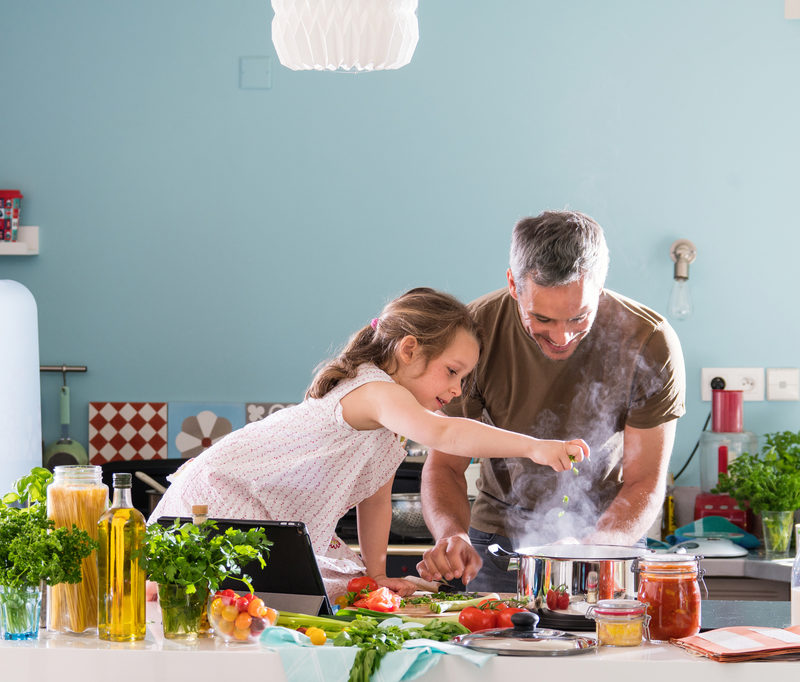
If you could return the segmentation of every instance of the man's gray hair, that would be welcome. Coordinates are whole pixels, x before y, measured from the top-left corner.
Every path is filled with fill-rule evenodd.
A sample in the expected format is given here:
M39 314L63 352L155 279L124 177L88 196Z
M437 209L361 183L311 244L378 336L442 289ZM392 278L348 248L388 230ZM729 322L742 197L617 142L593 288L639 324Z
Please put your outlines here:
M588 277L602 286L606 277L609 261L609 254L603 231L599 224L587 215L571 211L546 211L535 217L528 217L519 221L513 229L510 256L510 268L517 286L523 287L529 275L538 286L560 286Z

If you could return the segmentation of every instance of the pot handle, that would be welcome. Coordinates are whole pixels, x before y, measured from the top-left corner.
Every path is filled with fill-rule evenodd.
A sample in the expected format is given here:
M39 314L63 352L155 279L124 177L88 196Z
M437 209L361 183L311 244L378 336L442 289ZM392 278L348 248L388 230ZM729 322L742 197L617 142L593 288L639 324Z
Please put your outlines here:
M513 571L519 569L520 565L519 561L520 555L514 552L510 552L499 545L495 543L487 547L487 552L493 564L502 570Z

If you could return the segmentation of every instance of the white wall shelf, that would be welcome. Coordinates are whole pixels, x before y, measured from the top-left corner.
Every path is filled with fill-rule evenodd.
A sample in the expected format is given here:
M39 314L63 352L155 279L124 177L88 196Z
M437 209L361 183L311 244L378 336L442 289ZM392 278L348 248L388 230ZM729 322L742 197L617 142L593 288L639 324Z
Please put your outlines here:
M19 256L27 256L39 254L39 226L19 226L18 231L18 240L15 242L8 242L4 241L0 242L0 256L10 255Z

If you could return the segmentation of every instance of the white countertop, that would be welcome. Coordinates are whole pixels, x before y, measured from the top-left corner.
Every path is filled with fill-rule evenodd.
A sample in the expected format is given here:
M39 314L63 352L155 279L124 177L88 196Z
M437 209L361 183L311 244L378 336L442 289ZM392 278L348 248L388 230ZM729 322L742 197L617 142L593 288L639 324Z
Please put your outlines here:
M41 679L62 682L106 682L110 677L116 682L153 682L183 680L194 682L222 682L233 679L267 680L281 682L286 680L278 654L261 648L259 644L239 643L225 644L213 638L186 644L163 639L159 623L156 619L148 626L145 640L129 644L101 642L94 636L53 635L41 630L40 640L18 642L0 641L0 666L4 679ZM771 681L795 682L799 668L796 663L785 661L730 663L719 663L691 654L671 645L644 644L638 647L624 648L602 648L587 654L559 657L527 657L497 656L480 668L458 657L445 656L419 680L431 682L443 682L455 679L466 682L506 682L514 676L519 680L569 675L568 679L583 678L592 682L614 682L635 677L652 682L674 682L677 678L689 682L750 682L757 675L769 674Z
M701 560L701 566L707 576L722 577L744 577L785 582L790 582L793 563L793 559L767 560L755 553L752 553L746 557L730 558L705 558Z

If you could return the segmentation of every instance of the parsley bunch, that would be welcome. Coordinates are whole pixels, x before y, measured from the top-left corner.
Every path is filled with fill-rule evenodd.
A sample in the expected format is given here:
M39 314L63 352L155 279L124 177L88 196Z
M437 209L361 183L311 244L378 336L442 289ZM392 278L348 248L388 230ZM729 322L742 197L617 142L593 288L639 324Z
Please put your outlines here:
M252 591L249 577L242 572L242 567L255 560L264 568L272 544L267 538L263 528L251 528L246 531L230 528L220 533L216 523L212 519L196 525L175 520L171 526L165 526L155 523L147 527L142 550L144 567L150 579L160 584L170 584L184 587L188 595L207 587L212 592L216 591L223 580L230 577L240 580Z
M405 640L423 638L446 642L456 635L468 633L468 629L458 623L446 622L435 619L424 625L415 626L409 623L403 626L380 624L375 619L358 617L335 637L333 642L334 646L354 646L359 648L349 674L348 682L368 682L379 667L383 658L388 652L400 650Z
M77 528L55 528L52 520L46 517L46 488L52 480L52 475L47 469L35 467L30 474L15 481L15 491L4 495L0 503L0 585L11 588L36 587L43 581L51 585L62 583L77 583L82 580L81 561L90 555L98 545L86 532Z
M736 500L740 508L745 509L749 506L757 515L765 511L791 511L800 508L800 469L791 466L776 447L776 442L786 440L782 434L769 434L761 455L744 453L736 457L728 466L728 474L720 473L718 484L711 492L718 493L727 493ZM780 435L780 439L775 438Z

